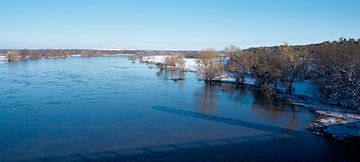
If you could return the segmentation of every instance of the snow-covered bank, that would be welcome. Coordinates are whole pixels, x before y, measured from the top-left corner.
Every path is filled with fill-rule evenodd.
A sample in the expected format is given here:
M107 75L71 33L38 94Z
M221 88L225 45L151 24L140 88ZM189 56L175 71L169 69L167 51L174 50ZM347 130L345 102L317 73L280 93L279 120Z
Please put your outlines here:
M293 89L293 94L311 97L315 97L314 88L313 84L307 81L303 82L295 82L293 85L294 91ZM151 56L146 56L142 57L142 61L148 63L155 64L159 63L164 64L166 58L171 57L170 55L153 55ZM238 83L232 74L225 72L224 74L215 78L214 77L215 82L219 82L226 83L236 84ZM185 64L185 70L188 71L193 72L197 72L198 70L197 59L191 58L184 58ZM256 79L250 75L246 75L248 76L245 76L243 84L250 85L256 85L257 83ZM285 86L284 86L280 84L278 86L278 90L286 91L285 90ZM224 59L224 65L229 60L225 59Z
M168 57L170 57L170 55L156 55L152 56L148 56L142 57L142 61L154 64L160 63L163 64L165 63L165 59ZM185 69L186 71L190 71L194 72L198 70L198 67L196 61L198 59L188 58L184 58L185 64Z
M216 77L215 80L219 82L227 83L231 83L234 84L238 83L235 78L231 77L231 75L229 74L224 74L224 75ZM252 77L249 76L245 76L243 84L252 85L256 85L256 79Z
M157 63L164 63L166 58L170 56L167 55L155 55L151 56L146 56L142 57L142 61L156 64Z
M100 56L106 57L121 56L132 56L135 54L103 54ZM82 57L82 55L80 54L73 54L69 56L73 57Z
M6 61L7 60L6 56L0 56L0 61Z
M342 140L360 139L360 115L350 111L341 110L334 108L336 109L330 110L315 110L314 112L315 116L315 120L309 125L309 128L313 133L330 137L335 139Z
M294 105L303 107L308 109L313 112L314 118L312 122L308 126L308 130L315 134L323 136L334 139L346 141L347 140L360 140L360 112L356 110L350 109L346 109L346 108L334 105L330 105L324 104L319 102L318 98L305 97L301 96L293 96L290 100Z
M277 87L276 88L276 97L287 100L295 105L305 107L313 111L315 118L309 125L309 130L316 134L325 136L341 140L347 140L355 138L360 140L360 112L353 110L348 110L344 108L332 105L325 105L320 102L318 86L308 80L304 81L298 81L293 83L293 89L292 94L287 94L286 91L287 87L286 83L278 81L277 85L272 84L273 88ZM235 84L240 84L235 78L236 75L227 71L222 74L212 78L214 82L226 83ZM164 64L167 57L171 57L168 55L157 55L155 56L147 56L142 58L142 61L150 63L155 64L159 63ZM191 59L185 58L185 66L187 71L198 71L197 59ZM250 85L249 87L259 89L258 83L256 78L250 74L245 76L243 84Z

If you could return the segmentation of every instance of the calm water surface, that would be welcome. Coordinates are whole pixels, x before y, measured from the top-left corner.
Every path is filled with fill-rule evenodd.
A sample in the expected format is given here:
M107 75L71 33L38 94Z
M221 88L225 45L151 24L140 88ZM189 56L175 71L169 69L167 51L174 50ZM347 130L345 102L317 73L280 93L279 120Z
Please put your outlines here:
M125 57L101 57L97 58L75 58L52 60L42 60L14 63L0 62L0 161L8 161L57 157L64 158L74 155L96 154L101 158L102 153L110 151L120 154L131 151L138 158L164 153L161 157L172 159L176 156L186 158L180 152L191 150L187 155L195 159L205 160L210 157L222 159L250 159L265 160L269 158L283 160L305 160L309 161L329 159L336 160L354 160L354 150L336 142L323 139L310 133L305 130L308 123L313 119L313 115L306 109L299 108L282 101L264 101L262 96L257 92L247 89L238 89L231 85L224 84L208 87L198 80L195 74L187 73L185 81L174 82L170 80L171 75L145 65L131 62Z

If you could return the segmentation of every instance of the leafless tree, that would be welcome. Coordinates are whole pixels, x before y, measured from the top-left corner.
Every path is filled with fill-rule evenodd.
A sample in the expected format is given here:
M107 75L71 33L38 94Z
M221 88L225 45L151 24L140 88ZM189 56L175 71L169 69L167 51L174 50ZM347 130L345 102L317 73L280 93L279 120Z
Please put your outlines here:
M224 67L223 63L219 61L219 54L213 49L206 49L199 53L197 57L197 62L199 69L199 74L205 82L207 84L211 83L215 77L222 75L224 71Z

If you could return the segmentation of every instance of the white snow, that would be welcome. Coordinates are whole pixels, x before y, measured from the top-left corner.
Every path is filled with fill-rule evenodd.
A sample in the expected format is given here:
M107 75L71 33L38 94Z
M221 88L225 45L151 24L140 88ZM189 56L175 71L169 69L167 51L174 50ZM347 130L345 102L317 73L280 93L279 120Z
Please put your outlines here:
M155 55L153 56L146 56L142 58L143 61L155 64L158 63L162 63L162 64L164 63L166 58L171 56L169 55ZM196 61L198 59L188 58L184 58L185 64L185 69L188 71L197 71L198 69L198 67Z
M339 118L349 118L353 119L360 120L360 115L349 113L340 112L336 112L321 110L317 110L316 112L323 115L331 116Z
M146 56L141 59L145 62L148 62L153 64L160 63L164 63L166 58L171 56L169 55L155 55L151 56ZM188 71L194 72L198 71L197 59L193 58L184 58L185 64L185 69ZM223 82L232 83L236 82L235 78L232 77L228 74L224 74L226 75L220 76L216 79L223 81ZM252 77L246 76L244 82L245 84L254 85L256 84L256 79Z
M220 76L214 79L220 80L227 83L235 83L236 81L237 80L229 75L225 74L225 75ZM256 83L256 79L248 76L247 75L244 79L244 84L253 85L257 84Z
M295 94L305 96L312 97L316 97L320 94L318 94L318 90L316 86L312 83L310 82L312 81L305 81L301 82L295 82L293 85L294 90L293 94Z
M116 56L134 56L136 54L113 54Z
M0 56L0 61L3 61L7 60L6 56Z
M166 55L155 55L153 56L146 56L142 58L143 61L156 64L157 63L164 63L165 59L170 56Z
M317 121L325 126L328 126L336 124L342 124L355 122L360 121L360 115L350 113L342 112L329 111L321 110L317 110L316 113L320 115L320 117Z
M360 136L360 115L358 114L342 110L317 110L315 111L316 115L316 119L315 121L311 123L309 128L313 129L313 133L319 134L322 135L330 135L334 138L340 140L344 140L354 138L359 138Z
M185 63L185 69L188 71L196 71L198 70L198 66L196 60L197 62L197 59L191 58L186 58L184 59Z
M315 86L308 81L304 82L295 82L293 86L294 88L294 94L302 95L312 97L316 96L316 95L314 91ZM164 63L166 58L171 56L169 55L153 55L151 56L146 56L142 58L143 61L148 62L153 64L160 63ZM185 69L188 71L194 72L198 71L197 59L193 58L184 58L185 64ZM215 79L230 83L232 83L236 82L235 78L233 77L229 74L224 74L226 75L221 76ZM244 84L252 85L256 85L256 80L255 78L250 76L246 76L244 82ZM280 89L285 89L284 85L278 85L279 90ZM225 64L226 62L226 58L224 62Z
M319 122L323 123L325 125L339 124L340 121L336 122L338 121L334 118L330 117L325 119L320 119Z
M244 83L247 84L251 85L255 85L256 83L256 79L253 77L245 77Z

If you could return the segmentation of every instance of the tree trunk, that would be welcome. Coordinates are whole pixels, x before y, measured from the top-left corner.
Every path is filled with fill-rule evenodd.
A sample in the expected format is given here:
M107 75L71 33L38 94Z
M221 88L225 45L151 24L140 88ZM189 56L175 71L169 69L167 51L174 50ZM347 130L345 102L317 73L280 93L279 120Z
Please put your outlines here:
M293 75L290 81L290 84L288 88L288 93L291 94L293 89L293 87L292 86L295 79L295 75L294 77Z

